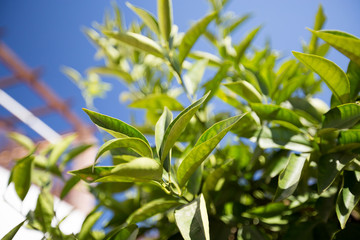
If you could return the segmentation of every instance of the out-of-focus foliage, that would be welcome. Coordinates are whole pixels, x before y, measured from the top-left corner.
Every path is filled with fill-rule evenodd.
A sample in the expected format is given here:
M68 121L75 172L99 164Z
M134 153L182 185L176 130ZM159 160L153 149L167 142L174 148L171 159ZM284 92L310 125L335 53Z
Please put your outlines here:
M98 183L89 187L98 200L96 209L86 218L78 239L134 239L142 237L154 239L350 239L356 236L359 228L360 166L359 156L360 144L360 107L357 101L360 87L360 50L359 39L347 33L321 30L326 18L321 5L318 11L309 44L303 46L303 53L293 52L294 57L283 59L267 45L261 49L252 46L252 42L262 28L257 26L240 40L232 38L233 34L249 16L231 17L222 9L228 1L210 0L212 11L196 22L184 33L179 33L172 14L171 0L158 0L157 17L143 9L127 4L142 20L125 27L119 9L114 7L115 17L106 16L105 23L84 31L98 49L97 56L104 60L105 65L89 68L88 74L112 75L128 86L128 91L121 93L121 100L130 102L129 107L146 110L143 125L127 124L117 119L85 109L91 120L100 128L114 136L100 147L97 159L109 150L112 163L106 167L94 160L94 166L70 171L74 176L90 183ZM37 158L32 154L16 163L12 177L19 197L23 199L27 192L28 180L17 180L19 175L30 176ZM331 46L351 59L346 72L324 57ZM102 214L100 208L114 213L108 222L102 224L103 235L91 229ZM321 90L323 81L333 93L330 107L314 95ZM195 51L192 46L202 37L212 44L216 52ZM40 222L39 229L49 232L50 212ZM99 85L94 94L89 87L82 87L86 94L96 96L107 89ZM58 157L51 154L46 164L55 164ZM67 75L74 79L81 77L67 68ZM59 170L51 165L46 168L58 175ZM228 104L225 112L216 108ZM39 199L38 207L43 207L44 200ZM127 197L124 201L117 200L119 195ZM154 136L155 142L148 140L147 136ZM218 144L228 134L227 141ZM21 139L28 148L32 145ZM189 103L183 103L186 97Z

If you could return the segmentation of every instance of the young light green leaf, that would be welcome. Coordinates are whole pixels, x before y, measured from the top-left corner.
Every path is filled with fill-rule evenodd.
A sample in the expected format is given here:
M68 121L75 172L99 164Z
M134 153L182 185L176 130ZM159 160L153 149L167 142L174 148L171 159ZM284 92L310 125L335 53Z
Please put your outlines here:
M162 198L161 198L154 200L145 204L139 208L130 215L126 221L129 224L137 223L145 220L157 214L166 212L170 209L175 207L181 204L180 202L174 200L170 200Z
M33 166L34 156L29 155L17 161L12 171L11 180L13 183L14 181L15 189L17 194L21 200L24 200L25 196L26 196L31 184L31 178L34 165Z
M53 148L48 159L48 162L49 166L54 166L57 162L61 156L75 139L77 135L73 134L71 135L66 137L56 144Z
M36 206L34 212L36 220L39 222L42 228L41 230L45 233L45 232L49 232L51 228L51 223L54 217L54 201L53 197L49 191L43 190L39 195Z
M152 14L141 8L134 6L128 2L126 2L127 7L128 7L138 15L149 28L151 30L158 36L160 36L160 32L159 25L156 19Z
M350 98L350 84L348 79L346 75L341 68L331 61L319 56L314 55L310 54L306 54L293 51L293 55L300 61L305 65L315 72L323 79L334 95L341 103L345 103L349 102Z
M79 177L83 180L89 183L93 182L97 180L106 176L111 175L111 171L116 167L112 166L101 166L95 167L91 166L86 168L70 171L68 173Z
M293 131L283 127L275 127L271 128L263 127L260 134L258 142L260 147L263 149L274 148L293 150L299 152L312 152L312 145L306 137Z
M60 194L60 199L63 199L70 191L81 179L80 177L76 176L72 176L71 178L67 180Z
M27 149L27 150L32 151L34 150L35 146L34 142L29 138L27 136L14 132L12 132L8 134L9 138L15 141L19 144Z
M281 106L269 104L266 105L257 103L253 103L249 105L252 107L251 108L256 112L260 119L265 120L278 120L288 122L298 127L302 127L299 116L296 113L289 109L281 107Z
M191 176L201 164L209 155L226 134L230 131L233 126L240 121L240 120L245 114L233 117L232 117L219 122L215 124L204 132L200 137L197 142L193 148L180 164L177 173L177 177L180 188L184 186Z
M226 36L232 33L247 20L252 16L250 14L246 14L246 15L239 17L232 22L229 26L224 29L223 37L224 36Z
M210 240L209 222L208 217L205 200L202 194L200 196L190 203L181 207L175 211L175 217L176 223L184 240L191 240L195 239L202 240Z
M173 111L180 111L184 109L182 105L174 98L166 94L160 94L154 93L156 94L151 94L144 97L136 100L134 101L130 104L128 106L132 108L140 108L152 110L160 110L165 108L163 107L166 107Z
M323 128L335 128L340 129L345 128L349 128L356 124L360 119L360 105L359 105L355 103L348 103L350 104L346 104L340 105L330 110L324 115L323 124Z
M326 42L346 56L360 66L360 39L359 39L354 36L344 32L336 31L327 31L329 30L317 31L311 30L309 29L312 33Z
M173 116L171 112L168 108L165 107L163 112L156 124L155 129L155 139L156 149L159 156L160 154L160 150L163 140L166 130L172 121L173 120Z
M259 26L251 31L240 43L236 48L236 54L235 63L238 64L243 56L245 52L250 45L261 28L261 26Z
M186 87L189 92L189 93L192 97L196 92L198 88L198 86L201 81L208 63L208 60L204 59L196 62L195 62L187 72L187 73L183 75L183 80Z
M289 158L288 163L284 170L283 170L279 176L278 187L276 191L276 193L274 197L274 201L280 201L290 196L296 189L300 179L302 170L306 160L306 157L302 155L298 156L295 154L291 154Z
M160 150L160 157L161 163L163 163L170 150L173 146L180 135L196 112L209 95L209 93L208 93L192 104L180 113L170 124L166 130L162 143Z
M179 55L178 57L180 65L181 65L189 53L191 49L200 36L204 33L207 27L212 20L216 17L217 13L218 12L213 12L203 18L194 24L185 34L180 44L179 49Z
M342 229L344 229L347 221L352 211L359 201L360 197L360 182L358 178L357 179L356 174L359 174L359 172L351 171L344 171L343 180L343 184L342 188L339 193L338 196L336 204L336 213Z
M266 218L270 218L278 216L284 214L284 212L289 208L283 203L277 202L275 203L273 202L266 205L253 208L245 212L244 215L252 217Z
M333 182L335 179L352 159L354 159L354 156L348 154L342 153L334 153L330 154L322 155L319 160L318 165L318 192L321 193L327 189Z
M161 35L163 39L167 42L169 40L171 31L173 18L172 13L172 0L158 0L157 3L157 7L159 24Z
M326 20L326 17L324 13L322 5L320 4L315 18L314 29L316 31L321 29ZM317 38L316 34L313 34L310 41L309 46L309 52L313 54L316 51L317 47Z
M141 156L146 157L152 158L153 157L152 150L144 141L138 138L134 138L129 138L112 139L104 143L99 149L97 155L96 155L94 164L96 164L97 159L103 154L107 151L117 148L129 148L133 150Z
M135 128L117 119L86 109L83 109L89 116L92 121L98 126L106 131L115 137L120 138L128 137L132 137L139 138L143 140L150 146L150 145L144 135Z
M209 67L210 66L220 67L222 63L222 60L217 56L207 52L199 51L194 51L190 53L189 52L189 57L190 57L196 60L208 60Z
M92 228L97 221L102 215L104 213L100 212L97 212L93 211L87 216L83 223L80 231L77 238L79 239L77 240L84 240L89 239L91 231Z
M22 227L26 220L23 221L16 226L1 239L2 240L12 240L21 227Z
M103 67L94 67L87 70L87 71L89 74L94 73L102 75L107 75L114 76L118 77L122 79L128 84L132 83L134 81L132 77L129 73L125 71L120 68L114 68L106 66L101 66Z
M236 93L247 101L250 102L261 103L262 101L262 97L261 95L256 89L253 85L248 82L243 80L239 80L239 81L223 84L232 91Z
M119 41L128 45L135 48L136 49L153 55L160 58L163 58L162 50L161 48L156 42L149 38L140 34L129 32L125 33L119 32L105 32L103 33L109 37L119 40Z

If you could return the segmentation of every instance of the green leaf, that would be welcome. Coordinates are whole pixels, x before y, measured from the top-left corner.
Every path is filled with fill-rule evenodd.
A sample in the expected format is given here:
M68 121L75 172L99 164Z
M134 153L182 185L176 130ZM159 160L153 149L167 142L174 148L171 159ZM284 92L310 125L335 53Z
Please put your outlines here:
M191 49L200 36L205 32L207 27L212 20L216 17L217 13L218 12L213 12L203 18L194 24L185 34L180 44L179 49L179 55L178 57L180 65L181 65L189 53Z
M314 30L320 30L325 22L326 21L326 17L324 13L322 5L320 3L316 16L314 26ZM314 54L317 48L317 35L315 34L313 34L310 41L309 46L309 52Z
M96 155L94 164L96 164L97 159L104 153L112 149L119 148L129 148L133 150L141 156L146 157L152 158L153 157L152 150L144 141L138 138L121 138L119 139L112 139L104 143L99 149L97 155Z
M295 151L300 152L312 152L312 145L306 137L293 131L286 128L280 127L275 127L271 128L263 127L260 134L258 142L260 147L263 149L274 148L286 149Z
M186 127L189 122L199 108L200 106L206 99L209 95L209 93L207 93L207 94L192 104L180 113L170 124L166 130L162 143L160 150L160 158L162 163L163 163L170 150L173 146L180 135Z
M188 91L191 96L195 94L198 89L199 84L201 81L208 63L208 61L207 59L203 59L203 60L196 61L187 72L187 73L183 75L183 80L186 87Z
M54 217L54 201L53 197L50 192L44 190L40 192L34 212L36 220L39 222L42 227L42 230L45 234L45 232L49 232L51 228L51 224L52 220Z
M300 179L302 170L306 160L306 157L301 155L299 157L295 154L291 154L289 158L288 163L284 170L283 170L279 176L278 187L276 191L276 193L274 197L274 201L280 201L290 196L296 189Z
M184 109L182 105L174 98L166 94L149 94L149 95L134 101L130 104L128 106L132 108L139 108L151 110L161 110L165 108L163 107L166 107L173 111L180 111Z
M360 80L359 82L360 76L360 65L359 65L352 61L350 61L347 71L347 76L349 80L350 86L350 91L351 99L354 100L358 97L360 89Z
M255 111L261 120L278 120L287 122L292 124L298 127L302 127L299 116L296 113L289 109L281 107L281 106L269 104L266 105L257 103L254 103L250 104L250 105L254 112Z
M195 239L200 240L210 240L209 227L209 222L208 217L205 200L202 194L190 203L181 207L175 211L175 217L176 223L184 240L191 240Z
M150 146L150 145L144 135L135 128L117 119L86 109L83 109L89 116L92 121L98 126L106 131L115 137L120 138L128 137L132 137L139 138L143 140Z
M251 31L240 43L236 48L236 54L235 63L238 64L243 56L245 52L248 48L261 28L261 26L259 26Z
M334 95L341 103L345 103L349 102L350 98L350 84L348 79L346 75L341 68L334 63L322 57L310 54L306 54L293 51L293 55L300 61L305 65L315 72L323 79Z
M159 156L160 154L160 150L164 137L166 130L172 121L173 120L173 116L171 112L168 108L165 107L163 112L156 124L155 129L155 139L156 149Z
M360 129L348 129L350 130L341 131L339 137L339 143L341 144L345 144L360 143Z
M190 57L197 60L208 60L209 67L210 66L220 67L222 63L221 59L217 56L207 52L199 51L194 51L190 53L189 52L189 57Z
M338 31L328 31L330 30L316 31L308 29L312 32L312 33L326 42L346 56L360 66L360 39L359 39L354 36L344 32Z
M165 198L161 198L154 200L145 204L132 213L128 218L126 222L129 224L137 223L145 220L155 215L160 213L164 213L170 209L182 204L178 202L179 201L164 199Z
M180 164L180 165L177 171L177 177L180 187L184 186L185 184L191 176L201 164L209 155L226 134L230 131L233 126L240 121L240 119L245 115L241 115L232 117L219 122L215 124L204 132L200 137L197 142L193 148Z
M344 229L347 221L352 211L359 201L360 197L360 183L359 179L356 175L360 174L359 172L351 171L344 171L343 180L343 184L342 188L339 193L338 196L336 204L336 213L342 229Z
M90 144L83 144L85 145L80 145L76 147L71 149L64 155L63 160L61 163L61 165L65 166L70 160L72 160L82 153L94 145Z
M35 145L33 141L29 138L27 136L14 132L12 132L8 134L8 137L15 141L19 144L27 149L27 150L32 151L35 149Z
M126 2L127 7L128 7L138 15L146 25L151 30L157 35L158 35L159 37L160 33L159 25L156 19L152 14L141 8L134 6L128 2Z
M53 147L53 148L48 159L48 162L49 166L55 166L57 162L61 156L75 139L77 135L73 134L69 136L68 136L63 139Z
M91 231L92 228L97 221L102 215L102 212L95 212L93 211L87 216L83 223L80 231L78 235L78 240L84 240L89 239Z
M114 68L106 66L101 66L103 67L93 67L87 70L87 71L89 74L94 73L102 75L107 75L114 76L118 77L122 79L127 83L129 84L133 82L134 82L134 80L131 75L127 72L119 68L120 67Z
M250 14L246 14L246 15L239 17L232 22L229 26L224 29L223 37L224 36L226 36L232 33L243 23L252 16Z
M172 12L172 1L170 0L158 0L157 3L157 7L159 24L161 35L163 39L167 42L169 41L172 25L172 17L173 19Z
M15 188L17 194L21 200L24 200L31 185L31 180L32 172L34 167L33 162L35 157L30 155L18 160L13 168L11 177L11 181L14 182Z
M262 97L261 95L256 89L253 85L248 82L243 80L239 80L239 81L223 84L232 91L236 93L247 101L250 102L261 103L262 101Z
M111 171L116 167L112 166L99 166L95 167L91 166L86 168L70 171L68 173L79 177L83 180L90 183L95 181L101 178L106 176L111 175Z
M63 199L70 191L81 179L80 177L76 176L72 176L71 178L67 180L60 194L60 199Z
M12 229L12 230L5 235L1 240L12 240L20 228L22 227L26 220L23 221Z
M358 104L354 103L348 103L350 104L346 104L340 105L330 110L324 115L323 124L323 128L333 128L338 129L349 128L356 124L360 119L360 107Z
M354 160L354 156L343 153L334 153L330 154L322 155L319 160L318 165L318 192L321 193L324 191L333 183L335 179L347 165L353 158Z
M253 217L268 218L276 217L276 216L280 215L280 216L284 214L284 212L289 208L283 203L270 203L268 204L263 206L255 207L247 211L246 211L245 215L249 215Z
M105 240L136 240L139 230L137 226L138 225L133 224L125 227L121 226L110 232L109 233L106 237Z
M105 32L103 33L109 37L119 40L119 41L128 45L135 48L136 49L153 55L157 57L162 58L164 57L161 48L156 42L149 38L140 34L129 32L125 33L119 32Z

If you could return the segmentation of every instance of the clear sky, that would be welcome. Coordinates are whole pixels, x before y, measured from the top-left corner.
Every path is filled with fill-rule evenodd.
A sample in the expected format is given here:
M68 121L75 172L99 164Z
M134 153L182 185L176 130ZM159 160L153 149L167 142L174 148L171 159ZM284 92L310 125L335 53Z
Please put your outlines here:
M37 0L33 1L19 0L0 0L0 18L1 40L13 49L20 58L32 68L42 67L43 71L42 78L54 91L64 99L73 99L72 109L88 122L87 118L81 110L85 105L76 86L65 77L59 70L62 65L70 66L83 73L88 67L102 64L94 60L95 49L88 41L81 31L81 26L90 26L93 21L102 22L105 9L110 9L110 1L102 0ZM267 38L271 39L272 47L281 51L283 55L290 56L292 50L301 51L301 39L309 40L310 34L304 27L313 27L314 17L318 6L321 2L328 19L325 25L325 29L336 29L348 32L360 38L360 0L304 0L298 1L292 0L232 0L231 4L226 8L239 15L252 12L253 16L237 33L232 40L236 43L240 41L247 31L260 24L265 25L254 44L261 47ZM210 9L205 0L173 0L174 21L179 27L179 31L185 31L190 26L191 22L200 18ZM125 121L129 121L129 112L126 106L118 102L118 95L125 88L119 82L109 79L113 85L113 89L104 100L97 100L95 104L99 111L119 118ZM24 85L16 85L4 90L29 109L43 105L43 102ZM68 124L57 115L49 115L43 119L46 123L59 132L70 129ZM156 0L129 0L133 5L140 6L147 9L156 15ZM345 70L347 63L346 58L339 54L335 50L331 50L329 57ZM122 9L127 23L136 17L130 10L125 7L125 1L117 1ZM8 71L0 64L0 78L9 75ZM8 116L8 112L0 107L0 117ZM197 44L197 47L207 49L209 46ZM25 130L25 126L17 125ZM327 100L327 95L321 96ZM26 132L36 136L30 131Z

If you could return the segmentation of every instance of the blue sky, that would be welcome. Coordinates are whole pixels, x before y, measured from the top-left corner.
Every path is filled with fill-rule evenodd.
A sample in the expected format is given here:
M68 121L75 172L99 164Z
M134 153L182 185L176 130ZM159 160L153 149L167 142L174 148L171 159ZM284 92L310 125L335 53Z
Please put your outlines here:
M11 47L21 59L33 68L39 67L43 69L42 79L59 95L64 99L71 99L73 103L71 108L88 123L87 117L81 110L85 105L76 86L65 77L59 70L62 65L70 66L83 73L88 67L102 64L94 59L95 49L81 31L81 27L90 26L93 21L102 22L105 9L111 9L110 1L90 0L38 0L34 1L16 0L0 0L0 16L1 40ZM313 26L314 17L319 3L322 3L328 19L325 25L325 29L336 29L348 32L360 37L360 23L360 0L334 0L330 1L308 0L297 1L281 0L255 0L251 1L233 0L227 8L238 15L252 13L253 17L234 35L233 42L239 42L246 32L258 25L263 23L264 27L255 42L256 46L262 46L267 38L271 39L272 47L281 51L284 56L290 56L292 50L301 51L301 39L308 40L311 34L304 28ZM179 27L179 31L186 31L192 22L202 17L210 9L205 0L174 0L173 4L174 12L174 21ZM128 122L130 120L129 113L126 106L118 102L118 95L125 88L119 82L110 80L113 85L113 89L104 100L95 100L95 105L100 111ZM43 105L43 102L24 85L15 85L4 90L29 109ZM42 118L46 123L59 132L69 130L69 125L55 113ZM133 5L140 6L147 9L156 15L156 0L129 0ZM345 70L348 60L333 49L328 57ZM132 12L125 7L125 1L118 1L127 23L136 18ZM8 76L9 72L0 64L0 78ZM19 128L32 136L37 136L21 124L17 124ZM9 116L8 112L0 107L0 117ZM200 48L209 49L206 44L196 46ZM322 94L323 98L327 99L326 94Z

